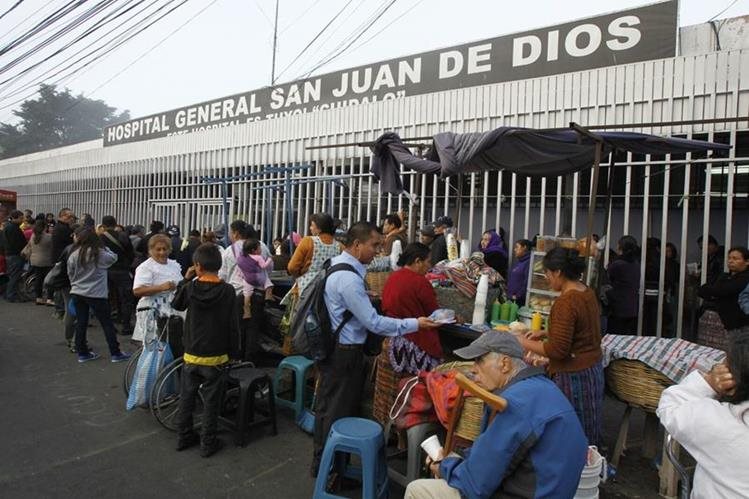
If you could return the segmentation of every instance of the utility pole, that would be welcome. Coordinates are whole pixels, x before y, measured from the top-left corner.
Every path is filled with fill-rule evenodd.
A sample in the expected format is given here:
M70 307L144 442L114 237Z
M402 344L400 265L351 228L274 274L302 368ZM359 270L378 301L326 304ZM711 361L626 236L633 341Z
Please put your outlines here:
M277 49L278 21L279 5L280 0L276 0L275 13L274 33L273 38L272 60L271 81L271 85L275 84L276 55Z

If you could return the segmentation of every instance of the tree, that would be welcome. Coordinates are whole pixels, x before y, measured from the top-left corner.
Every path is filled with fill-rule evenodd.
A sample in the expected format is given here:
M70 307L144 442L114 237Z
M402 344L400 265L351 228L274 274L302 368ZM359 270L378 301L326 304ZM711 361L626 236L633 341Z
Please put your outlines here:
M13 112L21 121L17 124L0 123L0 158L11 157L95 139L102 137L104 126L131 119L127 110L117 114L117 109L108 105L104 101L90 99L81 95L73 96L68 88L58 92L55 86L43 84L39 88L38 98L24 101L18 110Z

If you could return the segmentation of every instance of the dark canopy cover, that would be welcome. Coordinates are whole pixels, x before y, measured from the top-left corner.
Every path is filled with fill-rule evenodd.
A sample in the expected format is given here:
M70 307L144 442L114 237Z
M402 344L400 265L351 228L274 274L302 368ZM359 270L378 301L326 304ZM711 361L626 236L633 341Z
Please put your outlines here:
M374 155L371 172L381 183L383 192L397 194L404 190L399 173L399 164L418 172L438 174L443 178L462 173L492 170L506 170L528 176L558 176L578 171L593 166L596 140L571 130L551 131L540 131L522 128L502 127L488 132L457 134L448 131L434 135L432 145L423 158L415 157L396 134L391 132L381 135L372 147ZM728 145L703 141L664 137L632 132L594 132L604 143L603 156L616 149L642 154L663 154L730 149Z

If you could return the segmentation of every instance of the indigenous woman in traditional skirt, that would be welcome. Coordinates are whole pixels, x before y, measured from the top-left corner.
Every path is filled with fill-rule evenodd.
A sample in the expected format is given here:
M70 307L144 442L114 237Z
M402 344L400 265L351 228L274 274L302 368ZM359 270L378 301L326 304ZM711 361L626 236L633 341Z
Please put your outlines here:
M133 293L135 297L140 298L136 307L136 323L133 334L133 340L144 342L149 341L158 337L158 319L182 314L171 307L171 302L174 296L177 284L183 279L180 264L168 258L172 250L172 242L166 234L156 234L149 239L148 244L149 258L136 268L133 287Z
M443 354L438 331L434 329L422 329L415 333L386 339L379 360L375 388L375 418L384 423L388 417L389 410L395 399L398 381L403 377L416 375L421 371L430 371L442 362ZM424 276L431 267L429 246L419 243L408 244L400 257L398 264L401 268L389 276L382 293L382 308L384 315L395 318L422 317L428 316L438 308L435 293L431 285Z
M738 302L739 295L749 283L749 250L744 247L734 247L729 250L727 262L729 272L721 275L712 283L704 284L699 288L698 295L705 300L704 305L705 310L699 321L698 330L698 342L709 347L725 350L728 343L728 338L733 332L749 325L749 316L742 311Z
M580 420L590 445L600 445L604 383L601 346L600 309L596 293L579 281L586 264L584 258L580 257L577 251L563 248L554 248L545 255L543 262L546 276L553 290L561 293L552 306L548 321L548 331L530 331L525 338L520 338L521 343L526 350L549 358L549 373L555 383L570 401Z

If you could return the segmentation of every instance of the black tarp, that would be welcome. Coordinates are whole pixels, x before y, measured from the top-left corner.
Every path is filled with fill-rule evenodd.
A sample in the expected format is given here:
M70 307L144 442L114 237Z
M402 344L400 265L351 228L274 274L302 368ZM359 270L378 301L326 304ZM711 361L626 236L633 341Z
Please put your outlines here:
M573 130L543 131L524 128L502 127L488 132L458 134L447 132L435 134L431 145L422 158L414 156L396 133L386 133L379 137L371 148L374 154L371 172L381 183L381 192L397 194L404 190L399 173L399 165L423 173L439 174L443 178L458 174L492 170L506 170L530 177L550 177L568 174L593 166L596 146L596 139ZM728 145L695 140L665 137L640 133L618 132L593 132L603 143L602 157L615 149L634 153L660 155L712 150L730 149Z

